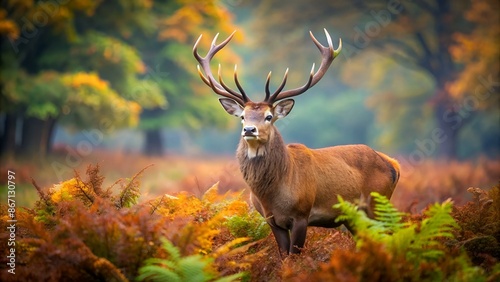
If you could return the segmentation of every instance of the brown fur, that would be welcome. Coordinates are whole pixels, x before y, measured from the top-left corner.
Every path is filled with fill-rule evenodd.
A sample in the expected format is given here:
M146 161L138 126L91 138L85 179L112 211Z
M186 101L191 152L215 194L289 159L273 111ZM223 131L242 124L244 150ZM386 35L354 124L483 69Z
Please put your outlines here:
M265 217L271 226L282 251L287 252L299 252L305 240L306 226L334 227L341 224L334 221L340 213L331 207L337 202L337 195L342 196L345 200L352 201L358 200L362 196L367 198L371 192L377 192L390 198L398 181L400 169L398 162L384 154L376 151L365 145L355 145L337 146L318 149L310 149L301 144L295 144L285 145L279 132L273 124L258 124L260 135L267 134L266 142L252 144L259 151L263 150L264 154L253 157L248 157L249 142L241 138L237 152L241 171L252 192L252 202L257 210ZM247 107L246 115L252 114L257 119L258 113L266 110L261 108L257 110ZM301 226L296 232L294 241L294 227ZM291 237L287 242L288 231L292 231Z
M263 102L253 102L246 96L237 79L236 70L234 76L239 92L230 89L223 83L219 72L220 84L214 77L210 68L210 59L231 40L234 33L221 43L216 45L216 36L206 56L202 58L197 51L201 35L193 47L193 55L200 64L198 71L202 80L216 93L224 97L219 100L226 112L242 119L242 137L237 154L243 175L252 192L252 201L255 207L266 219L270 225L281 252L299 253L304 244L308 225L331 227L338 225L335 220L339 213L331 207L337 202L338 195L351 202L362 197L368 198L370 192L376 191L390 198L399 177L399 166L396 161L363 145L340 146L313 150L299 144L285 145L274 124L276 120L286 117L295 104L294 100L288 98L300 95L316 84L323 76L336 56L340 53L342 47L340 39L338 49L333 49L330 34L324 29L329 46L324 46L310 33L312 40L321 53L322 59L318 69L314 74L314 64L307 83L301 87L283 91L287 78L287 70L279 88L271 95L269 87L270 73L266 82L266 95Z

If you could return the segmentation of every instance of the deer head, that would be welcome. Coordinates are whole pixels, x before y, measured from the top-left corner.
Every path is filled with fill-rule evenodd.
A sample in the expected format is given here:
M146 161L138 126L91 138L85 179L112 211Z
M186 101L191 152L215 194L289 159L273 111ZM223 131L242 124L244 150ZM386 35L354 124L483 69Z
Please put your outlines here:
M269 88L271 73L267 76L265 87L265 99L260 102L252 102L243 90L238 80L236 66L234 72L234 78L238 91L229 88L222 79L219 65L218 82L211 73L210 61L231 39L235 32L217 46L215 36L207 55L203 58L196 52L200 39L196 43L193 50L194 55L199 63L198 70L201 79L216 93L223 96L220 101L226 112L241 118L243 126L237 156L242 174L251 191L251 201L254 207L268 222L275 237L281 254L298 253L304 245L308 226L335 227L339 225L338 217L341 213L331 207L336 203L338 195L351 202L375 191L390 198L399 178L400 167L397 161L365 145L350 145L311 149L301 144L285 144L274 125L275 121L288 115L294 106L292 97L302 94L317 83L323 76L341 49L341 40L338 49L334 50L329 33L325 30L328 46L322 46L310 32L311 38L321 53L322 59L319 69L315 72L313 64L308 80L304 85L296 89L284 90L288 74L287 70L280 85L272 94Z
M235 31L226 39L218 45L216 44L218 33L213 40L210 49L205 57L201 57L197 52L197 48L202 36L200 35L193 48L193 54L199 63L198 68L198 72L204 83L211 87L214 92L224 97L219 99L226 112L242 119L242 138L247 142L250 149L249 154L250 158L266 150L258 150L258 147L268 142L275 129L273 125L276 120L286 117L292 109L295 102L290 97L296 96L305 92L316 84L324 75L334 59L340 53L342 46L341 40L339 40L339 47L334 50L331 38L326 29L324 29L326 37L328 42L328 46L323 46L310 31L312 40L321 53L322 59L319 69L314 73L315 64L312 65L311 71L307 82L302 86L298 88L283 91L288 77L288 69L286 70L281 83L275 91L271 94L270 87L271 72L268 74L265 85L265 99L261 102L254 102L249 99L238 80L236 64L234 70L234 80L237 87L238 91L232 89L227 86L222 79L220 64L218 71L218 82L214 77L211 71L210 62L217 52L224 48L234 35Z

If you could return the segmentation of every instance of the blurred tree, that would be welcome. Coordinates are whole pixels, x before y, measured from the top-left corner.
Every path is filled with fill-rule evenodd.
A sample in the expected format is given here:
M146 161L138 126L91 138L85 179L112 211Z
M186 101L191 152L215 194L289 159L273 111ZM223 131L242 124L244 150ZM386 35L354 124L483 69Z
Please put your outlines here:
M301 106L295 108L293 112L287 118L277 123L277 125L283 135L287 136L290 142L304 142L313 148L323 147L327 144L340 144L369 143L370 128L374 126L374 120L373 113L367 109L364 101L369 94L358 91L346 90L343 95L328 95L317 93L314 98L296 98L297 102ZM353 109L361 109L353 115L352 114ZM307 104L305 100L311 100ZM319 112L320 110L322 114L315 114Z
M29 156L38 151L42 158L50 148L51 139L55 123L60 120L74 128L97 128L102 131L112 128L133 126L138 123L141 107L156 106L165 104L164 98L161 94L158 87L146 81L139 81L136 76L144 71L144 67L135 49L124 42L112 37L92 30L88 22L98 22L101 18L109 23L110 18L96 16L102 1L89 1L81 0L61 3L53 1L9 1L0 13L3 21L9 29L1 29L2 51L1 87L2 91L2 113L5 113L2 152L14 152L16 145L15 131L19 129L22 133L18 151ZM144 85L144 96L137 99L125 91L126 87L134 83ZM138 7L145 7L142 1L124 3L118 1L114 4L136 12ZM117 16L114 25L135 26Z
M447 89L455 102L454 108L453 127L462 128L461 136L468 144L459 150L460 155L466 155L484 153L489 156L500 156L500 110L500 95L498 95L500 84L499 80L500 68L499 60L500 56L500 17L498 13L500 4L497 0L477 0L471 2L471 6L463 15L473 26L470 32L458 32L452 35L455 43L450 48L453 59L461 65L461 70L458 74L456 79L447 85ZM476 136L483 136L477 139Z
M199 130L203 124L224 124L223 113L212 110L218 103L211 95L201 95L209 92L199 84L190 83L190 77L198 80L194 61L191 52L192 46L198 35L205 32L204 45L209 46L209 39L217 30L226 33L234 29L228 12L215 1L121 1L97 1L81 0L68 2L25 0L12 0L0 9L0 33L2 44L2 66L0 80L3 123L1 153L18 151L29 155L39 150L42 158L50 147L54 126L58 120L69 129L96 128L104 132L121 127L134 126L139 123L139 115L143 109L140 126L146 131L146 154L160 154L163 148L160 137L160 129L166 126L186 126ZM238 59L233 53L223 59L233 62ZM22 132L20 141L16 139L16 132Z
M148 34L137 34L133 36L139 39L136 46L144 53L143 59L147 66L145 77L157 82L169 103L169 108L157 108L144 111L141 117L140 127L145 133L145 140L143 152L148 155L161 155L165 147L161 132L162 128L167 127L171 128L180 127L193 130L202 130L204 126L226 126L228 121L217 100L211 92L201 81L196 70L196 62L193 57L192 52L193 45L199 35L203 35L200 45L200 52L206 51L216 33L221 33L221 37L227 36L236 29L231 15L227 9L215 0L198 1L194 0L178 0L176 1L156 1L153 5L153 12L154 21L158 28ZM223 50L216 60L224 64L235 63L240 59L233 53L230 45ZM237 41L243 36L240 31L233 41Z
M256 70L271 57L276 59L277 64L285 62L300 66L308 64L317 54L304 48L311 48L306 39L307 31L328 27L333 39L341 36L345 43L340 58L348 59L342 63L335 62L333 68L343 70L343 81L349 85L364 88L374 93L368 104L374 109L378 122L387 122L386 133L379 136L379 141L390 147L398 139L407 136L409 131L423 133L405 143L426 140L436 134L437 139L422 145L426 147L426 156L437 155L448 158L457 158L459 142L466 143L461 132L476 112L484 120L498 119L498 114L483 115L482 110L490 109L496 111L499 102L488 99L482 103L469 102L478 86L482 86L490 92L489 97L498 97L498 14L498 1L478 0L472 2L443 0L433 1L290 1L285 5L278 1L259 1L254 17L267 20L252 22L256 46L265 46L265 52L260 50ZM390 79L390 65L398 64L410 71ZM333 88L331 82L323 82L324 89ZM377 56L382 61L370 63L372 56ZM303 77L295 78L293 72L291 81L304 81ZM408 86L391 90L392 86L397 84ZM283 46L294 46L287 50L283 53ZM419 74L420 81L415 81L414 75ZM422 120L432 120L426 124L422 124ZM413 106L421 110L410 111ZM464 118L464 110L470 117ZM367 77L364 73L372 73Z

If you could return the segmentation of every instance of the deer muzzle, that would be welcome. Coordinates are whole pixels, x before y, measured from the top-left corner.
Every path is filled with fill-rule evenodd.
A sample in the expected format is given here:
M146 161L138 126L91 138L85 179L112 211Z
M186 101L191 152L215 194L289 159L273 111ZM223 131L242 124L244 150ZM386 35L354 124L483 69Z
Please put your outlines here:
M258 139L258 130L256 126L251 125L249 126L244 126L242 130L242 135L245 140L253 140Z

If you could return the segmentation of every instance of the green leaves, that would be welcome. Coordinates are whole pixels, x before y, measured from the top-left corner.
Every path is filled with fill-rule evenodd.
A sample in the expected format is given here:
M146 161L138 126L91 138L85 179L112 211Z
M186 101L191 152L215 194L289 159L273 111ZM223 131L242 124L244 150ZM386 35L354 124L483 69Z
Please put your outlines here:
M123 99L109 84L107 81L103 80L95 73L90 73L81 72L73 74L65 74L60 77L63 83L68 89L66 102L62 110L64 115L63 122L76 128L80 129L95 126L101 126L104 122L109 129L137 125L141 108L137 103Z
M440 204L436 203L429 208L424 214L427 218L422 221L420 227L419 232L415 232L413 240L407 245L397 246L400 247L406 247L409 251L406 256L409 260L417 262L421 260L435 260L441 257L445 253L440 249L442 244L441 238L455 238L452 232L459 227L451 215L452 207L452 203L450 199Z
M145 261L145 265L139 269L139 274L135 280L141 281L145 280L150 281L188 282L193 282L216 281L220 282L233 281L242 277L243 273L239 273L213 280L215 278L215 274L209 270L213 262L213 259L207 256L193 255L181 257L179 249L166 239L162 239L162 245L169 257L169 259L150 258Z
M402 218L405 214L398 211L389 201L386 197L381 195L377 193L371 193L371 197L372 197L376 204L374 210L375 218L378 223L382 228L386 230L386 234L393 234L398 232L406 226L406 224L402 223Z
M269 235L270 231L270 227L266 222L264 218L259 215L257 211L254 210L249 213L242 215L235 215L228 217L225 223L229 230L231 234L235 237L249 237L253 240L258 240L264 238Z
M357 208L355 204L344 201L339 195L339 203L333 206L342 211L343 215L338 218L337 221L347 221L353 228L356 232L357 242L358 247L363 244L366 240L373 240L384 244L389 250L393 254L405 256L408 261L418 264L424 261L433 260L437 260L444 255L442 238L454 238L453 232L458 226L454 219L450 214L452 209L452 201L448 200L441 204L435 204L428 209L424 214L426 218L420 223L403 222L404 213L399 212L386 198L375 192L370 194L375 202L374 214L375 212L375 219L368 218L365 213Z

